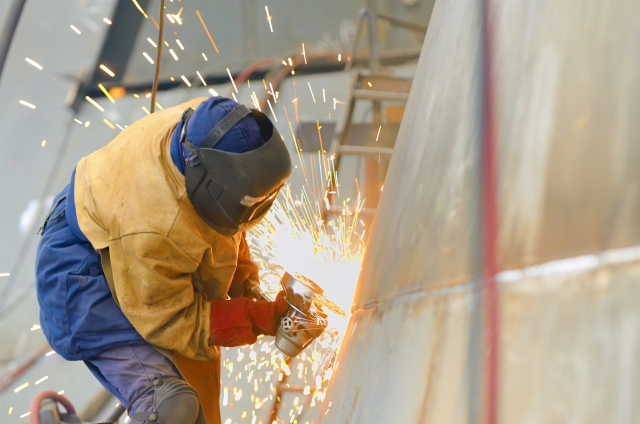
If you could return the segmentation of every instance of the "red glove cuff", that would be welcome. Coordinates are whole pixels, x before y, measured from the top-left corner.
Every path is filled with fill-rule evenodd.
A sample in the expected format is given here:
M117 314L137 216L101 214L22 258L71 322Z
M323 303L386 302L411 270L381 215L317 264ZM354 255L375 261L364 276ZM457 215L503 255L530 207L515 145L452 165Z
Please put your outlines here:
M248 299L239 298L228 300L211 300L210 328L211 336L210 345L214 345L230 347L255 343L257 338L253 331L253 326L248 312L251 301Z
M210 344L214 345L230 347L255 343L259 334L275 336L277 331L277 326L280 318L286 311L288 307L285 298L284 292L280 292L274 302L264 302L241 298L226 300L211 300L210 329L211 336Z

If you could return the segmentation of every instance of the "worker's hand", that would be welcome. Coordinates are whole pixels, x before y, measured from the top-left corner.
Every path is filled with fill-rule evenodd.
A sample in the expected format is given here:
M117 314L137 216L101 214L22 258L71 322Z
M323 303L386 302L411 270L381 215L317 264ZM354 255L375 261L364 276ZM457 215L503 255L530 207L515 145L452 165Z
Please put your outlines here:
M211 337L210 344L229 347L255 343L258 335L268 335L275 336L280 317L286 312L288 305L285 299L284 292L280 292L274 302L255 301L243 298L224 300L211 300L211 320L210 329Z

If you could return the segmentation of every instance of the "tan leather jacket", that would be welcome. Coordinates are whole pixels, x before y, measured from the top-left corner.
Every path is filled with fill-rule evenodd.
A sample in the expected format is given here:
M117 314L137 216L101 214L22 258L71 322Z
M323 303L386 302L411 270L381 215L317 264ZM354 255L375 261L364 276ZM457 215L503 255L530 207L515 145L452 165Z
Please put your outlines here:
M124 314L144 339L156 346L176 352L190 359L216 359L219 355L218 348L210 346L210 299L224 299L231 285L251 279L257 282L257 266L251 261L245 236L241 233L231 237L220 235L201 220L188 199L183 176L173 163L170 154L171 135L185 109L197 107L206 98L198 98L178 106L162 110L139 120L119 134L105 147L80 160L77 166L74 193L79 227L97 251L108 248L113 276L113 294Z

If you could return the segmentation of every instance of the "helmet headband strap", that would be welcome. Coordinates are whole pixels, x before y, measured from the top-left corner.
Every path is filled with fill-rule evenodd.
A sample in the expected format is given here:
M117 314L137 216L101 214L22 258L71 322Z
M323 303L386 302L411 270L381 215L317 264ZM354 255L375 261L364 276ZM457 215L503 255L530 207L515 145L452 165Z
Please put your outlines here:
M209 133L204 139L200 146L202 148L208 148L213 149L223 137L227 134L230 129L247 116L251 114L251 110L244 105L238 105L222 119L218 123Z

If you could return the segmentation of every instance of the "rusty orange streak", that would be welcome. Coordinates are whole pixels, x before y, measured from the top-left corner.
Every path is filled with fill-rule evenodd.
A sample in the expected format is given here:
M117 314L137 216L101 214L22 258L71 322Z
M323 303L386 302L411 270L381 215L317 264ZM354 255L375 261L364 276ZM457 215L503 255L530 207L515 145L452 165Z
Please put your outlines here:
M216 53L219 53L218 49L207 28L198 10L196 10L196 12L207 34L213 46L216 51Z

